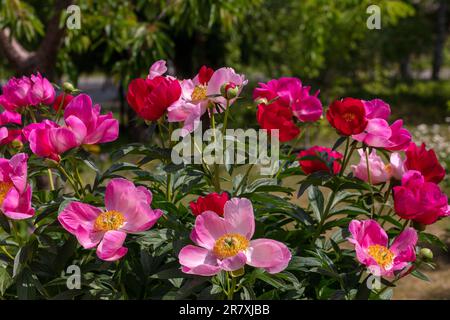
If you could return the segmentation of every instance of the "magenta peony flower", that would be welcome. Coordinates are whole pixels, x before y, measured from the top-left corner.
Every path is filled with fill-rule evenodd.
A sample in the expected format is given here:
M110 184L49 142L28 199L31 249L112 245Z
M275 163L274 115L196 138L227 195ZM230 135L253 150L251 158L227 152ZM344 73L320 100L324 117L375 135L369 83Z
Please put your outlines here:
M385 164L381 158L377 154L376 150L374 148L368 157L370 176L372 184L377 184L385 182L391 179L392 177L400 181L403 175L404 171L404 165L398 153L391 153L390 164ZM364 151L360 149L358 151L360 155L360 160L359 164L351 166L354 176L363 181L369 182L368 175L366 155Z
M411 262L415 261L416 257L415 252L415 247L418 238L415 229L411 228L407 228L395 238L391 245L388 246L389 243L387 234L375 220L363 220L365 221L352 220L349 226L349 230L352 236L347 240L355 245L356 256L359 262L368 267L369 272L377 276L385 276L389 277L393 276L395 271L399 271L405 268Z
M403 127L403 120L396 120L390 127L387 121L390 114L390 108L388 104L378 98L370 101L363 101L366 112L366 117L368 120L367 126L363 132L352 136L356 140L362 142L371 147L383 148L387 150L396 151L403 151L407 149L412 139L409 131Z
M15 155L10 159L0 158L0 209L3 214L12 219L24 219L32 217L35 212L31 205L31 201L32 191L27 179L27 166L28 154L20 153Z
M5 145L10 143L15 140L22 141L22 129L13 129L4 126L10 124L22 124L21 114L11 111L6 110L0 114L0 145Z
M68 128L59 126L58 124L49 120L44 120L43 122L30 124L23 129L23 134L26 140L29 141L32 152L38 156L48 158L58 162L60 161L60 154L79 145L76 136L72 130Z
M93 144L110 142L115 140L118 138L119 128L119 124L117 120L113 118L112 111L105 115L100 115L101 106L97 104L93 106L91 98L85 94L80 94L74 98L66 107L64 113L64 117L67 127L72 130L75 135L78 145L85 144Z
M221 87L228 84L239 87L238 96L248 81L245 78L245 76L237 74L234 69L225 67L215 71L203 65L199 72L194 78L181 81L182 94L179 99L168 108L168 122L184 122L184 129L190 132L195 130L200 120L200 118L206 111L210 102L220 106L219 108L215 108L213 112L221 112L226 108L227 100L221 94ZM229 106L235 102L236 98L229 99Z
M150 205L152 201L152 193L143 186L136 187L132 182L122 178L114 178L107 184L105 195L105 211L91 205L79 202L72 202L59 214L58 219L62 226L69 232L75 236L80 244L86 249L97 247L97 256L101 259L107 261L114 261L120 259L127 253L128 249L123 246L127 233L131 233L145 231L153 226L162 214L162 210L155 210L151 209Z
M322 115L323 108L321 102L317 97L319 93L319 90L313 95L309 94L311 87L303 86L300 79L289 77L283 77L278 79L273 79L266 83L259 83L259 87L254 89L253 96L254 100L264 98L269 101L276 99L281 104L292 109L293 114L302 122L313 122L319 120Z
M196 217L195 226L191 234L191 239L199 246L187 245L179 252L179 261L182 266L182 271L186 273L207 276L215 275L222 270L233 271L240 269L246 264L263 269L270 273L278 273L286 268L291 258L291 254L288 248L282 243L269 239L263 239L251 240L255 227L255 220L251 202L247 199L233 198L225 203L223 218L211 211L207 211Z
M3 93L0 97L0 103L5 109L10 111L14 111L18 108L30 105L30 92L32 85L31 79L25 76L19 78L12 78L2 87Z
M31 75L30 79L31 83L31 87L29 93L29 104L33 105L37 105L41 104L50 105L54 102L56 94L53 86L47 79L42 77L40 73L37 73L37 75Z
M412 220L427 225L436 222L440 217L449 216L450 212L448 204L448 199L445 193L442 192L438 185L432 182L426 182L424 177L419 171L409 170L403 176L401 186L397 186L393 188L394 194L394 205L396 213L402 218Z

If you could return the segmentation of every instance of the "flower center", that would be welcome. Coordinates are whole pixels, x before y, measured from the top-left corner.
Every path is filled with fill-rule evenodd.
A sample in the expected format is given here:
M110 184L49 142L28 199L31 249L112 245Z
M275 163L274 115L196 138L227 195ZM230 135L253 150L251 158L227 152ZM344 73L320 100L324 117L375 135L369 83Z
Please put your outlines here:
M355 114L353 113L348 112L348 113L343 114L343 118L346 122L350 122L354 120L355 118Z
M123 214L118 211L112 210L111 211L107 211L102 213L97 217L95 221L94 228L98 231L104 231L117 230L122 226L125 221Z
M393 170L392 166L391 164L387 164L387 166L386 164L384 168L385 172L386 172L390 175L392 174Z
M4 203L3 202L7 194L13 186L13 183L11 182L0 182L0 205Z
M197 85L194 89L191 95L192 102L193 101L198 101L205 100L207 97L207 86L203 85Z
M376 244L377 245L372 245L368 247L368 254L376 261L378 265L385 269L391 266L393 262L394 258L394 256L393 252L384 246L383 246Z
M249 245L249 240L242 235L238 234L226 234L221 237L217 239L213 249L214 254L220 259L223 259L235 256L237 254L241 251L243 251L247 249Z

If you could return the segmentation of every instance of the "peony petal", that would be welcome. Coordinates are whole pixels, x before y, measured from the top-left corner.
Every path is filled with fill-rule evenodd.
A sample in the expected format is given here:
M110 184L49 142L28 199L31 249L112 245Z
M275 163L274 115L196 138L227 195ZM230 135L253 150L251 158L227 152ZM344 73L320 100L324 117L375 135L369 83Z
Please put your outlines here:
M191 239L198 245L204 248L211 250L214 246L217 239L223 235L227 233L227 224L224 219L218 216L215 212L210 211L206 211L200 215L196 217L195 226L191 234Z
M259 239L250 241L250 246L247 252L247 264L256 267L265 269L268 273L276 273L280 272L286 268L291 258L291 254L288 248L282 243L274 240L268 239Z
M100 209L91 205L79 202L70 202L65 208L58 216L58 220L65 229L72 234L76 235L77 231L80 226L87 230L93 230L95 220L102 212Z
M211 254L209 250L191 245L186 245L188 246L183 247L178 255L179 261L182 266L182 271L186 273L199 275L206 276L212 276L220 272L221 268L217 264L217 259Z
M226 271L234 271L240 269L245 265L247 261L247 257L245 253L241 252L239 252L239 253L232 257L227 258L218 262L218 263L220 267L221 268Z
M227 224L227 229L228 233L237 233L246 236L246 238L250 240L254 234L255 226L255 221L252 204L248 199L242 198L233 198L225 203L224 212L224 218Z
M104 234L103 238L97 248L97 256L101 259L107 261L114 261L119 259L123 257L127 253L128 249L126 247L122 247L126 237L126 233L121 231L117 231L108 231Z

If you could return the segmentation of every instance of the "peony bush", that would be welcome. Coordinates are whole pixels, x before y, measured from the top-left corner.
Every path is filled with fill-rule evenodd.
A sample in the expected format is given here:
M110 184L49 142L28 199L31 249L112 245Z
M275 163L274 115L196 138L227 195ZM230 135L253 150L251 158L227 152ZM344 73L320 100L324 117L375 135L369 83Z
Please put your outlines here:
M60 91L40 74L9 79L0 96L0 141L2 156L0 160L0 295L5 299L389 299L398 281L413 276L427 280L418 267L434 265L429 245L446 246L425 228L450 214L447 195L439 187L446 174L434 151L413 138L400 119L392 122L390 105L378 98L368 101L348 97L336 100L324 111L318 89L314 93L297 78L285 77L258 84L253 93L257 124L270 135L269 144L281 143L280 159L271 175L258 174L258 163L207 162L203 157L199 163L174 163L172 156L177 142L172 138L176 129L181 129L181 138L212 127L214 143L232 139L227 133L247 81L244 76L227 67L216 70L203 66L192 79L179 79L167 73L166 62L161 60L152 64L147 77L133 79L128 86L127 101L149 133L151 143L117 144L119 124L111 112L106 113L86 94L65 83ZM340 137L330 145L297 147L306 131L330 125ZM101 150L114 140L115 145L106 160ZM207 147L205 141L196 142L194 147L203 152Z

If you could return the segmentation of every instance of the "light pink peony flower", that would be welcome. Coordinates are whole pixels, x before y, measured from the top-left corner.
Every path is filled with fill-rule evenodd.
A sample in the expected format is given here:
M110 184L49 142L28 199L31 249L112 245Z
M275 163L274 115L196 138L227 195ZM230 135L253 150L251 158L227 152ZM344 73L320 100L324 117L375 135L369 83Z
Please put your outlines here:
M221 96L221 87L226 84L232 84L239 87L239 95L243 88L248 82L243 75L239 75L231 68L224 67L215 71L205 66L204 65L193 79L187 79L180 82L182 93L179 100L172 104L168 109L168 122L184 122L184 129L190 132L195 130L200 120L200 118L206 111L210 102L220 106L219 108L215 108L213 112L222 112L226 107L227 102L225 98ZM229 100L229 106L235 102L236 98Z
M158 76L161 76L167 72L166 61L164 60L159 60L152 64L152 65L149 70L148 80L149 78L150 80Z
M11 111L6 110L0 114L0 145L5 145L15 140L22 141L22 129L16 129L5 127L5 125L10 124L22 124L21 114Z
M0 209L3 214L12 219L24 219L32 217L35 212L31 205L31 201L32 191L27 179L27 166L28 154L20 153L15 155L10 159L0 158Z
M403 120L396 120L390 127L387 121L390 114L390 108L388 104L378 98L370 101L364 101L364 105L366 112L366 117L368 121L366 128L362 133L351 136L356 140L362 142L371 147L383 148L387 150L396 151L403 151L407 149L412 139L409 131L403 127Z
M86 249L97 247L97 256L101 259L107 261L114 261L120 259L127 253L128 249L123 246L127 233L132 233L145 231L153 226L162 214L162 210L155 210L151 209L150 205L152 201L152 193L144 187L140 186L136 187L132 182L122 178L114 178L107 184L105 195L105 210L80 202L71 202L67 206L58 216L58 220L66 230L75 236L80 244Z
M398 153L392 153L390 159L390 164L385 164L381 158L377 154L376 150L374 148L368 157L370 176L372 184L376 184L383 183L391 179L392 177L400 181L404 171L404 165ZM363 181L369 182L368 175L366 155L362 149L358 150L360 156L360 160L359 164L351 166L354 176Z
M349 230L352 236L347 240L355 245L356 256L359 262L368 267L369 272L377 276L385 276L390 277L394 276L394 272L402 270L411 262L416 261L415 248L418 239L416 230L412 228L407 228L395 238L390 247L387 234L375 220L363 220L365 221L352 220L349 226Z
M33 105L44 104L49 105L53 103L56 95L54 87L52 85L46 78L42 77L40 73L37 73L37 75L31 75L30 79L31 83L31 87L29 93L29 97L28 99L30 104Z
M246 264L251 266L265 269L268 273L278 273L286 268L291 258L291 254L288 248L282 243L269 239L263 239L251 240L255 227L255 221L252 204L248 199L233 198L225 203L223 218L211 211L206 211L196 217L195 225L191 235L191 240L199 246L189 245L185 246L179 253L179 261L182 266L182 271L186 273L207 276L215 275L222 270L233 271L242 268Z
M401 218L415 221L426 225L434 223L440 218L450 215L447 195L441 191L438 185L432 182L426 182L424 177L419 171L409 170L403 176L401 186L397 186L393 188L394 194L394 203L395 211Z
M93 106L91 98L85 94L81 94L72 99L72 100L66 107L64 113L65 122L68 128L72 130L75 135L78 145L85 144L93 144L110 142L115 140L118 138L119 128L119 124L117 120L113 118L112 111L105 115L100 115L101 106L97 104Z
M30 148L34 154L40 157L50 158L55 161L60 161L60 154L79 145L77 142L76 136L72 130L68 128L59 126L58 124L49 120L44 120L43 122L30 124L23 129L23 134L25 138L30 144Z
M302 122L313 122L319 120L322 115L323 109L322 104L318 98L319 90L314 95L310 95L310 86L303 86L300 79L291 77L283 77L278 79L273 79L266 83L258 83L259 87L255 88L253 94L253 98L256 100L260 98L264 98L270 101L275 99L284 106L291 108L294 115Z

